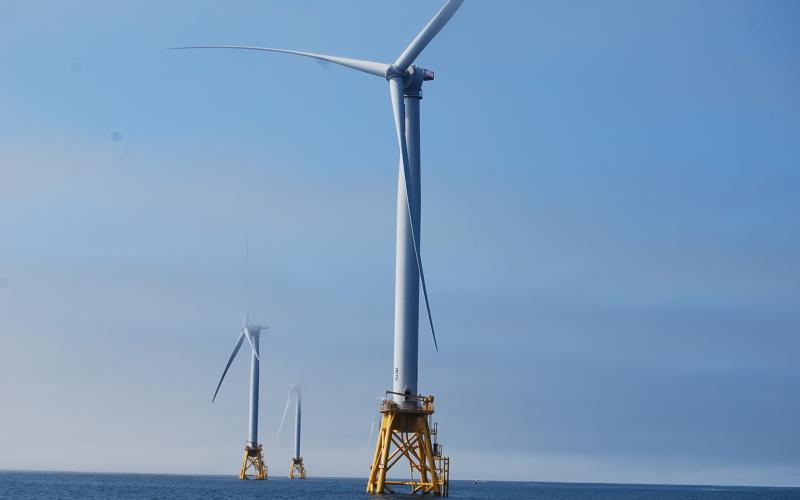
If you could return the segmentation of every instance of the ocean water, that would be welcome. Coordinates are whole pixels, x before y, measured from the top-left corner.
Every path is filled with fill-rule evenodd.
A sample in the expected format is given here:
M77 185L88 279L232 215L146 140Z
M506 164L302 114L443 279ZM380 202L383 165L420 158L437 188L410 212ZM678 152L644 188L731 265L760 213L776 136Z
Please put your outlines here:
M376 498L364 493L365 479L325 478L311 478L304 480L290 480L284 477L273 477L266 481L241 481L232 476L211 476L132 474L113 474L0 471L0 499L85 499L89 500L152 499L180 500L187 499L308 499L323 500L327 499ZM474 484L470 481L451 481L450 498L467 499L608 500L769 500L800 499L800 488L783 488L596 484L485 481ZM411 495L392 495L388 498L407 498Z

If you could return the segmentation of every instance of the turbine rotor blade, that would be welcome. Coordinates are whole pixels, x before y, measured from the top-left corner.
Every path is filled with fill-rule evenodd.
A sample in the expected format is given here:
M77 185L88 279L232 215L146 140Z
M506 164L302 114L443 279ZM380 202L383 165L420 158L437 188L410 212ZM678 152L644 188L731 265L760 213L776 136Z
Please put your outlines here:
M409 222L411 227L412 241L419 275L422 286L426 309L436 350L438 353L438 344L435 333L421 258L418 244L417 229L414 225L411 208L411 194L409 186L411 181L407 144L405 132L405 109L403 93L404 81L400 76L389 79L390 93L402 165L406 197L406 204Z
M276 433L275 439L277 440L278 439L284 423L286 416L287 415L293 391L290 391L289 396L288 394L286 405L279 426L278 430Z
M275 48L247 46L219 45L221 46L196 46L174 47L169 50L197 49L232 49L274 52L308 57L336 64L367 73L385 78L389 65L384 63L322 54Z
M245 316L244 326L245 328L249 326L249 300L250 296L249 277L249 233L246 232L245 257L245 265L244 288L244 292L245 298L244 302Z
M372 438L374 431L375 424L375 420L373 416L373 418L371 421L371 425L370 430L367 447L367 451L368 451L370 446L372 443Z
M240 349L245 337L244 329L240 334L236 344L219 381L214 394L212 398L212 405L220 389L222 383L232 363Z
M399 71L403 72L410 66L429 43L447 23L464 1L462 0L449 0L437 13L412 41L395 62L394 65Z
M260 361L260 358L254 342L250 333L249 328L246 327L241 330L247 339L250 346L255 357Z

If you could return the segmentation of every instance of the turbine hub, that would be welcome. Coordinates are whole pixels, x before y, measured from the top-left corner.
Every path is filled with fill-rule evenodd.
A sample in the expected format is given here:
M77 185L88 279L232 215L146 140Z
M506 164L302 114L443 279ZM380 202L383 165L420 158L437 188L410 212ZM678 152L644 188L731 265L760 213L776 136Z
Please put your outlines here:
M405 79L408 73L402 71L393 64L387 68L385 77L387 81L391 80L391 79L396 77L400 77Z
M406 88L419 82L420 85L422 81L432 81L435 77L434 71L413 65L409 66L406 71L402 71L394 65L390 65L386 71L385 79L390 80L397 77L402 78L406 84Z
M429 81L434 79L434 71L411 65L405 72L398 70L400 69L393 65L386 70L386 77L387 81L396 78L402 78L404 85L404 96L422 98L422 85L424 81Z

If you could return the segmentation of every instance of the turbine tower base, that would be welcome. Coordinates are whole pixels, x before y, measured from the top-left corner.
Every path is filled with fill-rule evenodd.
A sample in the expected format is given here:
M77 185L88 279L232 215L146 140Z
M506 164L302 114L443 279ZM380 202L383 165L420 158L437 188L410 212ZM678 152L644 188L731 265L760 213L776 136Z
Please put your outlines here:
M367 492L377 494L394 493L390 486L411 486L411 494L432 494L438 496L449 496L449 457L441 456L441 446L432 441L432 436L436 437L438 425L431 430L427 419L434 413L433 396L416 396L416 400L422 403L420 408L402 409L393 401L387 398L381 403L380 412L382 416L381 424L367 486ZM409 463L412 475L408 481L386 479L390 469L404 458Z
M292 458L292 461L289 474L290 479L306 479L306 471L304 465L303 458L301 457L299 458Z
M267 480L267 468L264 464L261 444L258 444L254 447L246 446L244 450L244 455L240 472L239 479L243 480L248 479L263 480Z

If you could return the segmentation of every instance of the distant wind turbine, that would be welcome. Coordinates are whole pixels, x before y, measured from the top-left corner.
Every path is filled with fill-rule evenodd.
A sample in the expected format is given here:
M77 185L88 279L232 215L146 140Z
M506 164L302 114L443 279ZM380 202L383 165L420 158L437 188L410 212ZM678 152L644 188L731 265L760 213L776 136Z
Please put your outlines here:
M213 404L220 390L222 383L246 338L251 351L250 389L248 439L245 449L239 476L240 479L247 479L249 470L253 470L253 479L264 480L267 476L267 470L264 463L262 445L258 443L259 384L259 373L260 365L259 346L260 334L269 327L250 323L247 306L245 306L245 316L243 325L232 353L225 367L217 385L212 399ZM246 251L246 272L249 272L249 242Z
M275 439L280 435L289 407L293 395L295 399L295 417L294 421L295 425L294 454L291 459L291 463L289 475L290 479L306 479L306 471L304 465L304 461L300 451L301 424L302 420L302 392L300 387L295 385L290 391Z

